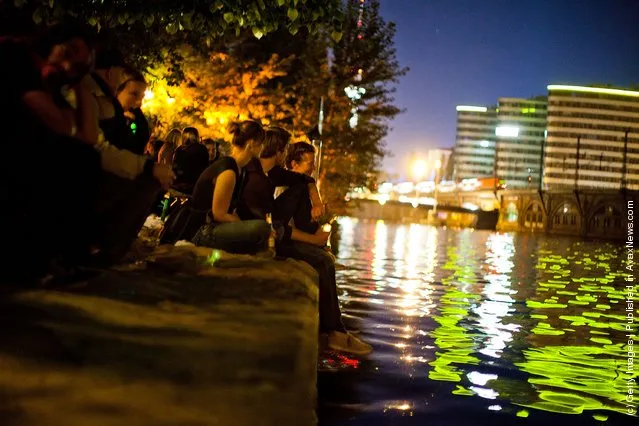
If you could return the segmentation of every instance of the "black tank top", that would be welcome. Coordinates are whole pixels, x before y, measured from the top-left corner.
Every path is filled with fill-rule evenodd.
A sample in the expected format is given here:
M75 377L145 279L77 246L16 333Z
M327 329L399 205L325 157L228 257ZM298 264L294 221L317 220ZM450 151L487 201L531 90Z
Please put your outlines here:
M237 163L233 157L221 157L215 161L203 171L194 187L193 195L191 199L191 205L193 209L200 210L211 210L216 181L218 176L223 172L227 170L231 170L235 173L236 181L228 213L232 213L236 207L241 194L244 178L244 173L240 173Z

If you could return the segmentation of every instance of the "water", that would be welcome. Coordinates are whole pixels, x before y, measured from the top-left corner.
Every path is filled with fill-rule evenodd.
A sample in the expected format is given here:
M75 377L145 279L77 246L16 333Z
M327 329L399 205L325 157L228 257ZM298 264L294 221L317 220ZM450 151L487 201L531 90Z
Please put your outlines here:
M374 353L360 360L328 353L322 357L318 382L320 425L472 425L523 424L556 425L585 424L612 425L639 424L636 418L627 415L627 351L624 259L627 255L621 243L586 242L578 239L547 236L435 228L430 226L389 224L343 218L338 258L342 308L348 327L359 329L364 340L374 345Z

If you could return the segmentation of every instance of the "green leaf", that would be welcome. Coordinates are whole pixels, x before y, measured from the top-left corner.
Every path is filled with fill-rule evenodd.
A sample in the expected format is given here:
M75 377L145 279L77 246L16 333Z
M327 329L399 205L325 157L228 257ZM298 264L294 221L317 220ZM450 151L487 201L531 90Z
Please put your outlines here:
M292 35L296 35L299 30L299 26L297 25L291 25L293 26L289 27L289 33Z
M342 32L334 31L332 32L331 33L331 37L334 42L339 43L342 38L343 34Z
M91 26L96 26L98 22L96 18L95 17L91 17L88 21L88 24Z
M23 6L27 1L28 0L14 0L14 6L17 8L19 8Z
M266 4L265 6L264 0L258 0L258 4L260 9L265 10L266 8Z
M277 5L280 7L284 6L286 2L286 0L277 0Z
M228 13L224 13L223 17L227 24L233 22L234 18L234 17L233 13L227 12Z
M146 15L144 19L144 23L145 27L149 28L153 23L154 21L154 16L152 15Z
M288 18L292 21L298 20L297 19L299 15L298 11L294 8L289 8L287 14Z
M257 39L261 39L263 36L264 35L261 29L256 27L253 27L252 30L253 34Z
M167 33L170 33L168 34L173 35L177 33L178 31L178 25L174 22L172 22L168 24L165 29L166 29Z
M42 22L43 18L43 14L41 8L39 8L35 10L32 16L32 18L35 24L38 25Z
M125 15L121 15L118 17L118 21L121 25L125 24L127 19Z
M219 10L223 8L224 6L223 2L220 0L216 0L213 6L215 9Z

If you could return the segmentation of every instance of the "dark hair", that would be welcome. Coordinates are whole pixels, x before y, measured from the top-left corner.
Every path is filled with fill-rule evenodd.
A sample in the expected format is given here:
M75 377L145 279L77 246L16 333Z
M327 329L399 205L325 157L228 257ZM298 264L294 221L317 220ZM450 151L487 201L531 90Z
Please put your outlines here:
M263 148L259 158L269 158L275 156L276 154L285 150L289 143L291 138L291 134L283 128L277 127L271 127L266 129Z
M207 145L212 145L216 144L216 141L211 138L206 138L202 140L202 144Z
M292 144L289 148L286 160L286 165L289 169L293 167L292 166L293 161L297 162L301 162L304 154L309 153L315 154L315 147L309 143L303 142L297 142L299 143Z
M194 143L198 143L200 142L200 138L199 133L197 129L193 127L186 127L182 132L182 144L184 145L188 145Z
M232 144L243 149L249 140L253 140L261 144L263 143L265 135L264 129L263 129L261 124L256 121L248 120L238 122L234 122L229 125L229 132L233 135Z
M54 46L65 43L76 38L83 40L90 50L95 47L95 33L91 28L84 24L73 22L69 22L54 25L46 29L35 41L35 49L38 54L43 57L47 57L51 52Z
M147 84L143 74L137 70L128 66L124 66L124 70L122 83L120 83L118 87L116 92L119 94L126 86L130 82L138 82L142 83L146 85Z

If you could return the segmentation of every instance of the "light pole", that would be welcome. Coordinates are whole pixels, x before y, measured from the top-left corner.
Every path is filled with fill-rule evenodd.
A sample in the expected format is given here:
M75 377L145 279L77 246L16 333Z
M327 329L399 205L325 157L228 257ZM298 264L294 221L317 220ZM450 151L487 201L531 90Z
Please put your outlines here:
M436 175L435 178L434 200L433 210L433 214L435 217L437 210L437 193L440 175L440 170L442 165L441 160L438 159L435 164Z

